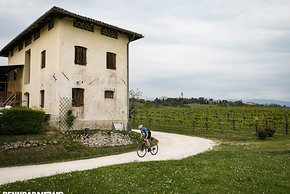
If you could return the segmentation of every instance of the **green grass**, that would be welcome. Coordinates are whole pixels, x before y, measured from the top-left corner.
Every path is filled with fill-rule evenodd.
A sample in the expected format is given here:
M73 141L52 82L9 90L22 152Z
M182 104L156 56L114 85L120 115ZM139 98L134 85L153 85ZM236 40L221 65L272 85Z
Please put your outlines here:
M280 137L280 135L264 141L258 140L248 140L240 142L232 141L224 141L217 147L213 150L191 157L181 160L138 163L134 163L105 167L92 170L62 174L49 177L14 183L6 185L0 187L0 191L62 191L65 193L290 193L290 169L289 165L290 157L290 137L285 135Z
M66 135L62 134L47 135L43 133L44 134L30 135L0 136L0 147L5 142L12 142L32 140L47 141L52 140L56 140L58 143L54 145L50 145L34 147L26 148L21 148L3 151L0 151L0 167L15 166L22 165L37 164L66 161L81 159L104 156L122 153L131 151L136 149L137 142L131 145L111 147L93 148L88 147L80 143L73 141L73 137L77 134ZM135 140L139 138L133 133L129 135Z

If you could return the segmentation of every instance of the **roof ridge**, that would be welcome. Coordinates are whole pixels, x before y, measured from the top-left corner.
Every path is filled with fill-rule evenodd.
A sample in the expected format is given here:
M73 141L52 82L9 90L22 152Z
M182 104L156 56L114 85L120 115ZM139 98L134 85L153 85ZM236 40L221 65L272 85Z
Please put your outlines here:
M11 49L19 44L24 39L30 34L34 33L39 29L43 27L51 18L55 18L59 16L61 17L64 16L85 20L94 23L95 25L110 28L124 34L129 36L130 37L134 37L129 41L133 41L144 37L143 35L135 32L106 23L101 21L77 14L62 8L61 7L53 6L52 8L47 11L36 20L17 36L4 47L0 52L0 56L2 56L7 57Z

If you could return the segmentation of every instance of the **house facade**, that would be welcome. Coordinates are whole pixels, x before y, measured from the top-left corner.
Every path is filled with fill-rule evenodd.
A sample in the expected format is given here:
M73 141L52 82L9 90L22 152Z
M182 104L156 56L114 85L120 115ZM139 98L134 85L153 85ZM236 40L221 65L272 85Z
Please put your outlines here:
M54 7L38 19L14 39L0 51L0 55L8 58L8 65L0 68L1 79L2 105L13 102L16 105L26 106L35 109L43 109L49 116L49 122L51 126L62 129L66 129L66 125L65 120L67 112L71 109L75 118L73 127L77 129L88 128L111 128L114 123L118 123L118 125L125 129L128 121L129 56L129 43L144 37L137 33L114 26L70 12L61 8ZM9 98L14 99L9 101Z

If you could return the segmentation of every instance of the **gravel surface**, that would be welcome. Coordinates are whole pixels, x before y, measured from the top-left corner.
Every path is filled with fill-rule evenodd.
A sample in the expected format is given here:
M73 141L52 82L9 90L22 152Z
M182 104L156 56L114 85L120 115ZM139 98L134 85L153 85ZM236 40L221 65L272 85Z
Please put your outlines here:
M215 144L212 140L201 138L189 136L173 134L169 133L158 132L152 131L152 136L159 140L158 144L159 148L158 154L154 156L149 153L143 158L139 158L136 153L137 152L132 152L104 157L81 160L65 162L53 163L48 164L34 165L14 167L0 168L0 185L17 181L27 180L30 179L68 172L85 170L92 169L104 166L134 162L154 161L163 160L176 160L184 158L212 149Z

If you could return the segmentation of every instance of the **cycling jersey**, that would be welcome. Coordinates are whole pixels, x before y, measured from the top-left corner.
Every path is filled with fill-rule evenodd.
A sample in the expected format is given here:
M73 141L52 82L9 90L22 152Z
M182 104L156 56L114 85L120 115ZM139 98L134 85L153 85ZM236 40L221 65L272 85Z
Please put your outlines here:
M151 131L145 127L144 127L140 130L142 131L140 132L145 134L145 139L150 139L151 137Z
M144 126L141 130L141 133L143 133L147 134L149 131L150 130L145 127Z

